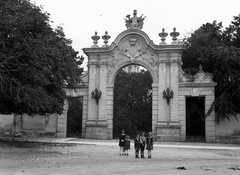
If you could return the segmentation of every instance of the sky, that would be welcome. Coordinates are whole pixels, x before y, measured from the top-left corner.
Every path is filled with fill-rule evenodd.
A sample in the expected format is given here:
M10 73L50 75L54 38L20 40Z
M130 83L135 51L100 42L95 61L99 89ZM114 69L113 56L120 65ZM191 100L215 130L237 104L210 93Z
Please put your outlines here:
M50 13L50 20L53 21L53 29L57 26L62 26L65 34L67 38L73 41L72 45L75 51L79 51L79 55L83 55L85 58L83 66L86 72L87 56L82 52L82 48L87 48L92 46L94 44L91 38L96 30L99 36L104 35L106 30L111 37L109 40L109 46L121 32L127 29L125 25L125 20L127 14L133 15L133 10L137 9L137 16L146 16L142 30L146 33L155 44L159 44L161 41L158 35L162 30L163 27L168 34L166 42L170 45L171 41L170 32L172 32L174 27L176 27L177 32L180 32L178 39L182 39L191 32L199 28L203 24L208 22L212 23L215 19L218 22L222 22L224 28L229 26L233 20L233 16L240 14L240 0L169 0L165 1L161 0L81 0L30 0L31 2L35 2L37 6L43 5L43 11ZM104 44L102 39L100 39L97 45L101 46Z

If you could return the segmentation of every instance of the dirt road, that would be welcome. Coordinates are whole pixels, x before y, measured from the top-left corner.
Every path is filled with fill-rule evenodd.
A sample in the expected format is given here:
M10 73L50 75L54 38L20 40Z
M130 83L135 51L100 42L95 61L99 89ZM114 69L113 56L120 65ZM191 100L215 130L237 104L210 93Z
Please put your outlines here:
M133 147L131 145L130 156L119 156L119 147L116 145L112 145L72 144L39 143L17 142L0 142L0 174L15 174L19 175L23 174L36 175L48 175L67 174L98 175L119 174L142 175L160 174L175 175L187 174L191 175L210 174L240 174L240 149L234 150L236 149L203 149L199 148L195 149L187 148L179 148L155 147L152 154L152 159L135 159Z

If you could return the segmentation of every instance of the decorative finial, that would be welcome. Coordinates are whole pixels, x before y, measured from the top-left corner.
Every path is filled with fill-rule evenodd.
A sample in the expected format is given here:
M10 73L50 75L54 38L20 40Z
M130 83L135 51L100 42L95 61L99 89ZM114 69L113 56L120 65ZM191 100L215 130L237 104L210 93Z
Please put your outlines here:
M163 41L159 44L166 44L165 40L166 40L167 35L168 37L168 33L166 33L164 28L163 28L161 33L159 33L160 38L161 36L161 41Z
M171 39L173 40L172 44L177 44L176 39L177 41L177 35L178 37L180 33L178 32L176 32L176 28L174 26L173 30L174 31L170 33L170 36L174 37Z
M101 47L108 47L110 45L107 44L109 39L112 37L109 35L108 36L108 32L106 30L105 35L102 36L102 40L103 39L105 44Z
M100 47L97 45L99 38L100 40L100 36L97 36L97 32L95 32L95 35L90 38L93 40L94 45L91 47Z
M144 18L142 14L140 17L137 17L137 10L134 10L132 19L129 14L127 15L126 16L125 20L125 24L128 30L129 29L142 29L144 22L143 22L145 18L145 16Z
M198 73L204 73L202 65L200 63Z

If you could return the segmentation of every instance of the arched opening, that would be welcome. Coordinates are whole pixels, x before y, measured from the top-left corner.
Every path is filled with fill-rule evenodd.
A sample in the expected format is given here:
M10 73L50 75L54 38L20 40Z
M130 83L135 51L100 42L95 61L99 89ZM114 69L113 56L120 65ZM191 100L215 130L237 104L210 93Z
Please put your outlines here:
M138 65L133 64L122 68L118 72L115 78L114 85L114 96L113 119L113 138L118 138L120 133L122 129L125 129L125 133L132 138L138 133L143 131L148 132L152 131L152 86L153 80L151 75L149 71L143 67Z

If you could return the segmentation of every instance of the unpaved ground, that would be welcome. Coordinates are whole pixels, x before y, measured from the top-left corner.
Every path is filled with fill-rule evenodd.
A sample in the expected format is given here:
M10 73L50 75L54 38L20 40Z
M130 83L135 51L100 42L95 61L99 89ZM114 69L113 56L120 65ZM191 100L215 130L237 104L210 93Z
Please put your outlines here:
M91 174L96 175L119 174L154 175L159 174L172 174L176 175L183 174L195 175L202 174L236 174L240 175L240 150L216 150L175 148L167 148L155 147L152 154L152 159L135 159L133 147L132 145L129 156L118 156L119 150L118 146L89 145L69 144L48 144L38 143L16 142L0 142L0 174L26 174L35 175L40 174L44 175L51 174L80 174L87 175Z

